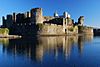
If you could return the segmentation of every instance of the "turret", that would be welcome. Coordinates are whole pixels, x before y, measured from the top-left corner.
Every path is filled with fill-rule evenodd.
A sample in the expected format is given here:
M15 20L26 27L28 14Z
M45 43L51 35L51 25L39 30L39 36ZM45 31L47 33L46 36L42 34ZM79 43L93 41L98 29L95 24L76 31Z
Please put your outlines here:
M57 11L54 13L54 17L59 17L59 16L57 12Z
M6 21L4 16L2 17L3 27L6 27Z
M13 22L16 22L16 13L13 13L13 18L12 16Z
M68 13L66 12L63 13L64 18L67 18L68 17Z
M67 17L70 18L71 18L70 14L68 14Z

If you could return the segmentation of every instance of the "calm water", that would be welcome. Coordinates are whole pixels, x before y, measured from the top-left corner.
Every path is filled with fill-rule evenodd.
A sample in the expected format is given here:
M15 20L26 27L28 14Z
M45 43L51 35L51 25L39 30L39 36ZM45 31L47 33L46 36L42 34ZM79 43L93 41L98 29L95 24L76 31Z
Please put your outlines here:
M68 37L61 36L57 36L55 37L38 37L22 39L0 39L0 67L100 67L100 37L86 36L66 36Z

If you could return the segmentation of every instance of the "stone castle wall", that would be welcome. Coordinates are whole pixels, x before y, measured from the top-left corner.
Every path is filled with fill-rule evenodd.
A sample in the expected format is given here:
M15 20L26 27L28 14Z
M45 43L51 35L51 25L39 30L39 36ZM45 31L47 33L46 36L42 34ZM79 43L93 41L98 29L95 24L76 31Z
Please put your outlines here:
M54 17L48 16L43 16L43 21L49 21L53 19L54 19Z
M86 34L93 35L93 28L91 27L81 26L77 27L79 28L78 31L79 34Z
M38 34L43 35L60 35L65 34L63 31L63 26L62 25L50 24L52 25L48 24L45 24L40 27L39 28Z
M94 35L93 34L93 28L87 28L89 27L86 28L82 31L86 34Z

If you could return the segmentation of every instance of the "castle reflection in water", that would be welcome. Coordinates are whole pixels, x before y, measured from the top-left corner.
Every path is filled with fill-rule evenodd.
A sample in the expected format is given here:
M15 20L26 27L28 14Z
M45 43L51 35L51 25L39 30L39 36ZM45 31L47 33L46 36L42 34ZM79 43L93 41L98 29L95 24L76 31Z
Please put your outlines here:
M76 46L79 53L81 56L83 49L85 41L86 42L91 42L91 41L93 38L93 36L48 36L50 37L45 36L43 37L36 37L32 38L20 39L8 39L6 38L0 39L0 44L3 46L2 51L4 53L8 55L9 54L13 55L14 56L18 55L23 56L34 61L40 61L42 62L44 57L46 56L44 55L48 55L48 56L52 54L53 54L54 59L57 59L59 55L60 52L64 57L65 59L71 55L71 51L73 48L73 46Z

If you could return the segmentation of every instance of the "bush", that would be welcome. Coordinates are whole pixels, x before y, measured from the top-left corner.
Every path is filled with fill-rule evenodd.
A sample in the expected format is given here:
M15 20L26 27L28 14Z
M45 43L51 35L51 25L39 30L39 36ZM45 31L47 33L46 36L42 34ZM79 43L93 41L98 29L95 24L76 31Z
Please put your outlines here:
M8 35L9 33L9 29L7 28L0 28L0 34L3 35Z

